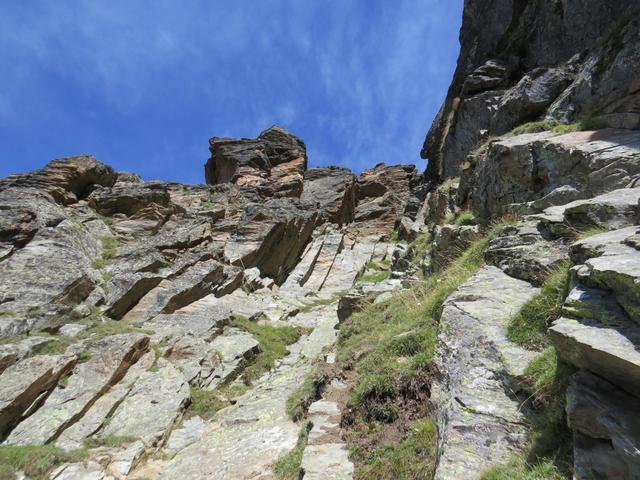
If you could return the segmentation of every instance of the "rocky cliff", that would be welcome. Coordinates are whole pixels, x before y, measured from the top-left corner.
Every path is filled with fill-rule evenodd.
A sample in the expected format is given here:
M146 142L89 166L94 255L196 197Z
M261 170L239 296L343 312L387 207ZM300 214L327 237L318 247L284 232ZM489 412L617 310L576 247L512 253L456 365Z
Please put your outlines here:
M207 186L142 181L137 175L117 172L90 156L54 160L39 171L8 177L0 182L0 333L0 368L2 459L8 448L47 446L55 450L36 450L36 455L53 455L57 469L18 463L12 466L35 478L145 478L246 478L269 469L274 460L295 446L299 428L285 413L286 400L321 353L335 341L338 297L356 284L372 262L387 262L395 249L390 239L418 174L414 166L377 166L359 176L344 168L307 169L305 143L285 130L274 126L253 139L211 139L211 158L205 166ZM232 411L217 423L205 422L218 408L233 404ZM383 290L398 288L401 279L385 281ZM74 462L72 452L82 451L81 461ZM220 449L217 455L201 453L211 448Z
M447 297L438 318L438 343L433 360L438 372L431 386L430 404L438 432L434 466L435 479L509 478L640 479L637 373L640 367L637 265L640 259L635 240L639 230L640 119L638 107L640 59L640 5L636 2L564 1L544 2L467 0L465 6L458 65L445 102L426 137L422 155L430 161L423 183L414 190L400 225L400 236L423 244L420 265L428 276L443 277L475 248L481 250L482 264Z
M0 180L0 478L59 479L391 479L640 479L640 109L640 16L637 2L500 0L465 0L460 56L450 91L421 151L430 162L423 176L412 165L376 166L359 175L339 167L308 168L305 142L280 127L271 127L254 139L211 138L203 186L144 181L135 174L117 172L90 156L54 160L39 170Z

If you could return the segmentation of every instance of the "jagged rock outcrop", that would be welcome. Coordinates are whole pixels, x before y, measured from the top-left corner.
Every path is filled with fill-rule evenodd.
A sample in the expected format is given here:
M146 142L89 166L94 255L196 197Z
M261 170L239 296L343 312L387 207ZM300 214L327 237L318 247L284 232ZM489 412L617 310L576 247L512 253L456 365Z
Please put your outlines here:
M303 175L307 165L306 145L301 140L282 128L275 126L263 132L255 139L233 139L214 137L210 140L210 150L212 155L205 165L205 172L207 183L212 184L226 183L230 182L248 190L252 190L260 196L272 198L277 197L299 196L302 191Z
M415 166L409 165L386 166L385 164L379 164L373 168L364 171L358 179L358 204L355 212L354 225L350 228L361 233L372 232L390 234L397 227L398 219L402 213L411 194L411 190L417 183L418 178Z
M287 416L286 399L308 374L319 355L336 341L337 299L357 283L372 261L389 263L393 246L385 242L397 223L416 176L414 167L381 165L359 177L345 168L327 167L306 170L305 143L279 127L272 127L254 140L213 139L206 171L210 185L183 185L156 181L147 183L134 174L119 173L89 156L56 160L36 172L13 176L0 182L0 338L0 443L13 447L52 445L68 451L88 449L88 460L61 465L47 474L53 479L98 478L247 478L257 472L271 472L274 460L295 447L300 427ZM263 367L263 349L272 348L259 329L282 327L297 339L263 377L246 379L246 371ZM235 406L213 422L193 414L198 392ZM378 288L388 292L402 283L391 279ZM250 391L226 398L225 388ZM335 466L351 475L352 467ZM342 444L339 449L345 460L348 452ZM257 333L241 321L254 323Z
M461 49L456 71L446 99L427 136L421 154L430 160L427 170L428 178L456 177L469 153L488 137L503 134L522 123L546 117L566 123L589 120L595 124L617 128L639 128L637 73L640 60L637 48L637 38L640 27L638 19L639 6L635 2L569 1L538 2L531 0L508 0L497 2L482 0L466 0L460 39Z

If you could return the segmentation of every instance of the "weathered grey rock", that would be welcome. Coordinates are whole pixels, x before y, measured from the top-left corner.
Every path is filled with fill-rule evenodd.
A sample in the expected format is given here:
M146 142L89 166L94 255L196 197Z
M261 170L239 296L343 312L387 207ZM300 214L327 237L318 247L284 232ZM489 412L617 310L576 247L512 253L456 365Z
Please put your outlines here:
M349 453L345 444L339 443L329 443L318 445L311 445L306 448L303 456L301 468L303 473L302 478L306 480L331 480L335 479L348 480L353 478L354 468L353 464L349 458Z
M520 135L493 142L485 155L479 158L476 167L463 176L463 194L469 196L474 210L484 217L493 217L514 209L513 204L528 204L533 209L565 204L569 201L584 199L629 186L633 180L640 172L640 134L635 131L606 129L608 130L576 132L558 136L550 132Z
M348 169L337 167L313 168L305 172L303 191L301 197L302 202L320 208L327 221L341 225L351 222L354 216L357 198L357 187L355 175Z
M115 183L116 175L111 167L103 164L91 156L79 156L53 160L43 168L30 173L13 175L0 181L0 191L17 186L22 189L35 189L49 193L58 203L65 204L74 203L81 197L87 194L93 185L111 186Z
M8 343L0 345L0 373L13 364L31 355L37 347L53 341L53 337L37 336L31 336L17 341L14 343Z
M69 321L65 315L76 305L87 297L93 289L95 281L91 265L92 260L101 256L101 247L98 241L89 234L83 226L66 219L54 227L41 228L28 244L0 263L0 276L4 279L0 286L0 310L4 312L0 317L0 335L4 336L20 334L35 329L54 329Z
M272 467L274 460L295 448L300 427L289 419L286 412L286 400L311 369L309 362L316 358L325 347L334 341L337 317L323 311L318 328L298 345L289 346L291 353L267 376L262 377L250 391L237 399L235 404L219 413L198 441L179 451L170 463L164 462L150 463L148 468L161 472L158 478L165 479L181 478L208 479L254 478L273 475Z
M607 379L619 387L635 395L640 397L640 353L637 346L640 345L640 328L631 326L624 327L603 324L599 322L578 321L566 318L561 318L554 322L549 331L552 341L563 358L570 363L581 368L587 369Z
M636 324L640 324L640 253L632 243L637 234L638 227L630 227L592 236L586 239L576 242L571 249L571 255L575 264L584 263L577 271L580 282L609 291L629 316Z
M141 374L149 369L157 359L154 352L150 351L142 356L137 362L128 369L124 377L93 403L86 413L68 428L63 431L55 441L55 445L66 450L72 451L85 447L85 441L97 435L108 422L113 411L126 397L130 392L132 387L139 378Z
M618 229L640 223L640 188L617 189L586 200L577 200L561 206L547 208L544 213L534 216L543 222L548 230L557 235L561 235L592 227L601 227L609 229Z
M144 372L139 378L125 399L118 407L113 414L110 421L100 435L105 437L114 436L124 437L129 436L140 439L147 448L157 445L163 441L171 427L177 422L190 397L188 382L178 369L167 363L161 362L158 370Z
M341 479L348 480L353 477L354 469L354 464L350 461L346 444L340 440L340 421L341 413L338 403L322 399L311 404L308 411L308 418L312 425L308 439L308 444L304 451L301 464L302 478L309 480L322 480Z
M195 416L184 421L180 427L173 430L168 440L163 452L170 455L174 454L201 439L207 427L207 423L202 418Z
M212 370L208 378L203 379L202 384L211 390L231 381L238 375L247 364L260 350L259 343L249 333L233 328L229 328L225 330L224 334L217 337L211 342L211 348L216 353L220 360L220 364L215 366Z
M525 282L509 277L496 267L488 266L483 268L446 300L440 322L440 331L436 362L441 375L433 386L431 398L438 427L438 462L434 478L440 480L454 480L475 479L478 474L494 464L503 463L526 447L528 436L525 416L519 400L509 393L518 391L517 380L527 365L538 354L523 349L506 339L506 326L508 319L539 291Z
M464 225L465 226L446 224L436 226L434 232L433 244L431 253L432 257L431 267L434 272L442 270L454 259L458 257L470 245L473 240L478 238L479 230L478 226Z
M429 160L427 179L453 177L458 174L468 154L481 142L489 136L501 135L524 122L547 116L566 122L577 121L592 116L605 125L638 129L638 118L632 106L637 102L637 89L631 81L640 61L637 46L637 4L602 2L595 0L560 4L549 2L539 5L534 2L472 0L466 2L461 35L461 49L457 68L447 96L426 138L421 155Z
M6 439L5 443L11 445L45 444L54 440L67 428L81 418L96 400L123 377L131 365L139 359L148 343L148 337L140 334L118 334L97 341L91 348L91 358L86 362L77 365L66 384L58 386L46 399L42 406L17 426Z
M628 480L637 480L640 476L640 424L637 413L638 398L629 395L597 376L581 371L573 376L567 392L567 415L569 427L574 431L574 478L578 480L597 478Z
M115 480L115 477L107 474L99 463L94 461L90 461L86 462L65 465L55 470L52 473L50 478L53 480Z
M491 240L485 253L485 258L511 276L538 284L544 280L547 274L553 271L554 267L567 260L568 247L562 243L549 238L540 227L539 223L529 221L503 227L496 233L495 238Z
M25 359L7 368L0 376L0 433L2 437L17 423L22 415L41 395L55 387L61 377L71 370L76 363L77 357L73 356L55 356L41 355Z
M296 201L289 199L272 199L261 204L252 205L243 212L243 217L231 235L224 247L224 257L230 263L247 268L258 267L262 275L273 278L278 283L282 283L297 261L304 248L309 240L318 220L318 212L310 211Z
M158 182L151 182L147 183L119 183L109 188L97 188L87 198L89 205L99 213L106 216L112 216L115 214L122 214L131 217L149 207L154 206L166 207L170 206L170 196L167 190L166 184Z
M358 204L355 212L354 225L350 226L350 231L363 235L374 234L383 234L390 235L393 231L401 216L410 195L411 188L417 183L417 173L414 165L399 165L387 166L383 163L377 165L373 168L365 170L358 178Z
M126 321L142 322L152 318L161 313L172 313L180 308L200 299L213 291L214 287L221 283L224 274L223 265L215 260L208 260L196 264L188 269L178 276L172 279L166 279L162 281L139 300L135 307L128 311L124 317Z

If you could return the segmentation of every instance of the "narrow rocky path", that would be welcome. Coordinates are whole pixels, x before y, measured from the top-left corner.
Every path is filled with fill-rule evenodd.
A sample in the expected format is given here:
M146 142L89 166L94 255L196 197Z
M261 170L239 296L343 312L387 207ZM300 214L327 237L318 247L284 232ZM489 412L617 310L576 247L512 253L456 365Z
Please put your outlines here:
M170 461L153 460L136 470L130 478L146 478L173 479L177 478L202 479L271 478L272 474L271 466L277 458L287 453L295 447L301 426L290 420L286 412L286 401L290 394L298 387L310 370L314 361L324 349L335 341L337 318L335 311L336 302L316 311L318 322L312 333L291 347L291 353L281 361L274 371L264 376L247 392L236 400L236 404L219 412L202 433L199 439L178 452Z

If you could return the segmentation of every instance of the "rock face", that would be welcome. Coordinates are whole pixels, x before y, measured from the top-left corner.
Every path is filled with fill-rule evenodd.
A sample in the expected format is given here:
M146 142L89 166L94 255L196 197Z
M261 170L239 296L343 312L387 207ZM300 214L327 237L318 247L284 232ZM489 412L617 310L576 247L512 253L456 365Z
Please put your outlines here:
M602 2L598 0L579 2L538 2L531 0L508 0L497 2L482 0L467 0L465 7L460 39L461 49L456 71L446 99L427 136L421 154L430 160L427 171L429 179L457 176L467 155L489 136L501 135L524 123L545 117L568 123L589 119L595 124L617 128L639 128L637 72L640 60L637 45L639 6L634 2Z
M412 165L385 166L384 164L380 164L371 169L365 170L358 179L358 204L356 208L353 229L363 233L383 233L390 234L397 225L398 219L410 197L411 189L417 182L417 175L416 168Z
M531 428L516 415L529 416L530 397L521 395L519 377L527 363L538 354L506 341L503 330L518 308L508 313L502 304L518 291L524 303L526 286L540 287L549 274L570 266L570 278L561 311L553 313L546 337L562 360L578 371L557 395L566 395L566 428L570 430L574 466L566 475L575 479L638 479L640 430L636 421L640 396L638 385L640 338L640 299L638 295L640 135L638 72L640 68L640 4L633 2L503 0L466 0L458 64L448 95L427 135L421 154L429 161L426 173L411 193L398 229L401 238L417 241L393 263L430 274L464 245L463 233L476 228L492 233L483 254L488 265L447 299L440 322L440 343L436 352L440 374L431 397L439 429L439 447L435 478L475 479L489 466L504 463L514 454L526 459L528 452L521 452ZM345 298L343 310L355 308ZM495 221L504 224L498 229L489 228Z
M37 171L0 180L0 423L0 442L7 447L52 445L68 451L87 448L88 460L61 465L47 474L52 479L101 478L246 478L272 471L274 461L295 447L300 426L287 417L286 400L308 374L319 356L336 341L338 298L355 286L371 262L391 263L392 245L386 241L397 223L416 178L415 167L381 165L359 177L345 168L327 167L308 170L304 142L279 127L271 127L254 140L213 139L206 171L209 186L142 181L138 175L119 173L89 156L57 160ZM340 456L331 469L347 479L354 473L343 441L306 452L307 478L323 478L322 461L337 452ZM245 375L254 368L264 368L263 350L271 348L271 328L293 328L300 336L262 377L248 381ZM195 405L203 395L234 406L212 420L195 416ZM381 286L385 292L398 287L401 282L388 280ZM332 424L338 437L342 427ZM255 331L243 322L253 322Z
M242 188L253 190L260 196L269 198L278 197L299 196L302 191L303 175L307 165L306 146L301 140L282 128L274 126L263 132L255 139L243 139L239 140L215 137L210 140L210 150L212 155L205 166L206 179L208 184L233 183Z
M280 459L299 462L291 474L302 479L350 479L363 473L344 432L359 373L334 350L339 329L352 313L388 300L395 290L420 282L422 276L443 275L429 280L430 295L441 297L423 322L415 318L415 339L430 328L427 343L398 335L395 311L374 328L385 348L420 350L407 365L404 389L422 391L399 409L400 425L371 425L385 443L408 439L415 403L438 424L434 479L471 480L514 459L531 460L541 406L530 367L553 358L559 368L545 367L558 405L564 404L565 450L573 450L573 466L561 465L574 480L640 480L640 94L640 3L587 0L466 0L459 63L449 92L421 150L430 163L424 176L411 165L377 165L358 176L339 166L307 169L306 146L298 137L275 125L253 139L211 138L205 186L144 181L138 175L118 172L87 155L56 160L37 171L0 180L0 442L5 449L48 445L86 452L86 460L63 463L45 474L49 479L275 479ZM319 365L341 372L307 398L309 425L290 419L287 401ZM510 319L531 304L546 315L543 325L525 325L550 346L543 352L514 337ZM432 446L404 444L399 456L386 444L377 463L404 457L405 448L430 451ZM569 270L566 290L547 281ZM366 387L392 397L384 374L379 384ZM428 380L411 377L415 357ZM396 332L388 344L379 328ZM566 380L558 372L565 367L572 373Z

